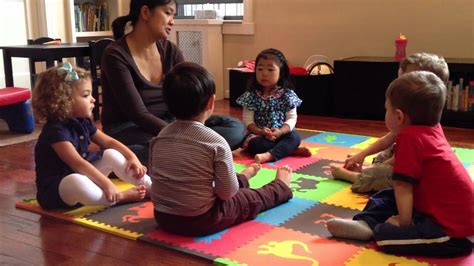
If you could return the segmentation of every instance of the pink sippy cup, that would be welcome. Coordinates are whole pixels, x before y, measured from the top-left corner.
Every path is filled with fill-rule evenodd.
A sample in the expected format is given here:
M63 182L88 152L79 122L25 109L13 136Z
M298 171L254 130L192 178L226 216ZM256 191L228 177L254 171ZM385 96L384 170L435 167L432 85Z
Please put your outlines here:
M399 36L395 41L396 50L395 55L395 59L396 61L400 61L404 59L406 56L406 52L407 40L406 36L401 33L400 34Z

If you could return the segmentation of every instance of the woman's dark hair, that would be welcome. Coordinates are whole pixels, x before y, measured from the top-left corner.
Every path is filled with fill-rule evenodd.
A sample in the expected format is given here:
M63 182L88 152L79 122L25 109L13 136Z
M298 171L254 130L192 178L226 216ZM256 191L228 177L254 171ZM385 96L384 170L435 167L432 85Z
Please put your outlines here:
M112 26L114 38L117 40L124 36L126 24L130 21L132 26L137 22L140 14L140 10L142 6L147 6L151 10L158 6L163 6L174 2L177 6L177 0L130 0L130 10L128 15L118 17L113 21Z
M269 48L262 51L258 54L255 60L255 68L257 68L259 60L264 59L274 59L280 69L280 76L277 84L284 88L288 88L293 89L293 83L292 78L290 75L289 65L287 60L282 52L278 50L273 48ZM257 82L256 75L256 70L254 76L249 83L248 90L261 90L262 86Z
M163 96L166 104L171 114L179 119L190 119L202 113L205 109L209 100L215 93L215 83L211 74L203 67L197 64L189 62L184 62L175 66L165 77L163 84Z

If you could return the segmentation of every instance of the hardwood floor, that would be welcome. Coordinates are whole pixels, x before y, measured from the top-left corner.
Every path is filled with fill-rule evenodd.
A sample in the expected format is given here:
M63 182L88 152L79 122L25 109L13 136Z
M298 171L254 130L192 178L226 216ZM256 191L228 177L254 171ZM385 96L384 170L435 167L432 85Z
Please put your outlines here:
M15 209L15 202L28 197L34 197L35 193L34 150L35 141L0 147L0 264L13 265L45 264L49 265L64 264L72 265L79 264L121 264L196 265L207 265L210 264L198 258L116 236L85 227L51 218L46 218L30 212ZM335 118L299 115L297 127L303 128L350 133L380 137L387 132L384 122L376 121L350 120ZM446 135L452 146L474 148L474 130L453 128L445 128ZM225 114L241 117L241 110L236 108L230 108L227 101L218 101L216 105L216 113Z

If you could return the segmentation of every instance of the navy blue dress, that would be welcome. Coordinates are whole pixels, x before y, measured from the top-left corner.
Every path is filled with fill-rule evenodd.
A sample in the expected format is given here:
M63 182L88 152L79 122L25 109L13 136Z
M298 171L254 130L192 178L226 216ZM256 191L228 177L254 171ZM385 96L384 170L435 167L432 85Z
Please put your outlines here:
M85 159L90 162L96 161L102 158L103 151L88 152L88 147L91 142L91 137L96 133L97 129L92 121L87 118L74 118L61 121L48 121L45 125L40 135L35 148L37 199L42 208L47 209L68 208L72 207L63 202L59 194L59 184L64 177L75 172L70 167L61 160L52 147L52 144L63 141L67 141L71 142L79 154Z

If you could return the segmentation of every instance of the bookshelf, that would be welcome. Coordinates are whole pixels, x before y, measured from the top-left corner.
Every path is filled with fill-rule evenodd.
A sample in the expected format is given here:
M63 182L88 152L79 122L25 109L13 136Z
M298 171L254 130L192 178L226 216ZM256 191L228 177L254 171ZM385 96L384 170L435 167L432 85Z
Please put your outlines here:
M353 57L334 61L335 75L334 86L332 87L333 99L333 115L340 117L360 119L383 120L385 111L384 105L385 99L385 91L389 84L396 78L399 65L392 57ZM446 58L450 73L450 79L454 85L459 84L461 77L464 85L469 85L469 81L474 81L474 59L470 58ZM448 110L446 105L441 121L441 125L468 128L474 128L474 110L470 110L460 111Z
M130 0L68 0L67 8L69 12L69 20L70 36L71 42L85 42L92 40L113 36L111 29L111 25L114 19L120 16L127 14L129 6Z
M446 58L450 72L450 77L447 88L447 101L442 119L445 125L449 125L470 128L474 128L474 59L459 58L453 59Z

